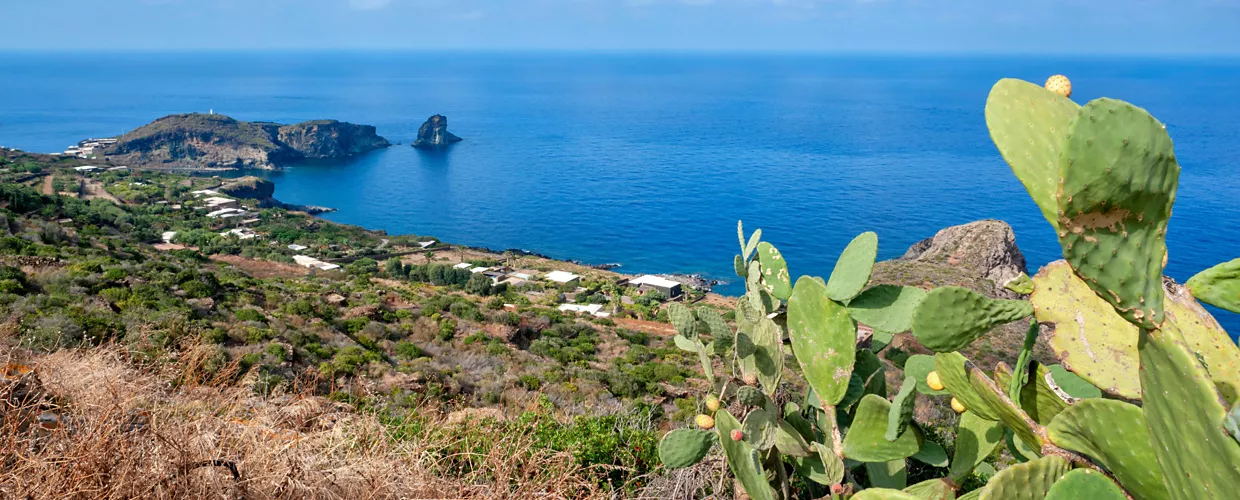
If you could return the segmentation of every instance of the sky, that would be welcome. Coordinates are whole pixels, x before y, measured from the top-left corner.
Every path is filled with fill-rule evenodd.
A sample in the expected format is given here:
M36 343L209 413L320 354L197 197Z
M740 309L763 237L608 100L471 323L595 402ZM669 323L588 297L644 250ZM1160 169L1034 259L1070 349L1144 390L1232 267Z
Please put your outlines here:
M1240 54L1240 0L4 0L0 6L0 50L427 50L784 51L821 52L1123 54Z

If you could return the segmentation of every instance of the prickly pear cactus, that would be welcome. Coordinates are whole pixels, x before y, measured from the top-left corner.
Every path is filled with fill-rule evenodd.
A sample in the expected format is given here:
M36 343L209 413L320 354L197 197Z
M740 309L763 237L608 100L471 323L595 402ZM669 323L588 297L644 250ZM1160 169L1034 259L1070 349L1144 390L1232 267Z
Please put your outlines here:
M1228 262L1222 263L1205 270L1192 277L1186 282L1186 286L1191 290L1193 296L1205 303L1233 312L1240 313L1240 259L1235 259Z
M1139 379L1136 375L1137 365L1136 327L1130 324L1077 277L1065 261L1056 261L1046 266L1034 277L1035 289L1031 297L1037 321L1052 324L1054 328L1048 340L1049 346L1063 366L1108 393L1128 399L1141 399Z
M911 328L913 315L919 305L926 296L926 292L916 287L889 285L878 285L867 289L848 303L849 314L856 320L869 326L877 331L892 333L904 332Z
M715 433L696 429L678 429L667 433L660 441L658 451L661 462L668 468L680 468L692 466L702 460L709 451L715 441Z
M994 85L986 102L985 117L992 139L1013 172L1023 184L1050 224L1057 229L1059 225L1055 197L1060 177L1059 171L1060 153L1068 134L1069 126L1081 107L1068 99L1035 84L1016 79L1003 79Z
M853 239L841 254L826 284L828 296L833 300L840 302L848 301L860 293L868 282L877 256L878 238L875 232L865 232Z
M1234 498L1235 492L1240 491L1240 446L1225 431L1222 424L1226 416L1227 410L1206 369L1183 341L1176 327L1169 322L1163 329L1150 331L1142 330L1140 352L1141 369L1139 373L1144 390L1143 409L1155 453L1164 475L1168 490L1173 500Z
M966 412L960 416L956 434L955 448L949 471L949 478L958 484L964 481L978 465L982 463L998 446L1002 442L1004 435L1003 426L998 422L980 417L974 412Z
M1088 399L1070 406L1054 418L1047 428L1047 435L1051 442L1060 447L1086 455L1111 471L1120 483L1137 498L1144 500L1164 500L1170 498L1146 429L1146 419L1140 407L1119 401L1103 399Z
M912 330L915 336L923 346L936 352L957 351L967 346L979 337L997 326L1015 321L1033 315L1033 306L1028 301L991 299L971 290L961 287L941 287L929 292L918 307L913 317Z
M888 423L885 438L889 441L895 441L908 427L913 413L916 397L916 380L907 375L899 392L892 402L888 415Z
M833 405L838 404L847 390L855 359L856 327L844 306L832 300L827 293L827 288L821 281L806 277L799 278L787 305L788 328L794 353L807 381L824 404Z
M967 365L971 365L965 357L957 352L935 354L935 368L947 391L964 404L968 411L988 420L995 421L1000 421L998 412L976 391L970 381L969 373Z
M716 429L730 469L733 474L742 485L746 493L754 500L776 500L775 493L767 482L765 471L756 451L743 440L732 440L733 431L740 431L741 425L732 414L725 410L720 410L716 415Z
M917 453L921 447L922 439L920 431L914 426L909 426L895 441L889 441L885 438L887 427L887 418L891 404L885 399L876 395L866 395L860 402L854 416L853 424L844 438L843 449L845 458L863 462L885 462L907 458Z
M1162 272L1166 261L1165 233L1178 185L1179 170L1171 140L1164 126L1143 109L1122 101L1103 98L1092 101L1082 108L1073 123L1062 151L1059 174L1061 179L1057 193L1059 212L1059 237L1064 257L1082 279L1128 321L1145 328L1158 328L1163 320Z
M1075 500L1079 499L1102 500L1126 500L1124 492L1110 480L1098 472L1088 469L1077 469L1068 473L1051 487L1046 496L1045 500Z
M765 242L760 242L757 247L758 258L761 265L763 280L769 292L775 297L782 300L787 300L792 293L792 283L786 262L779 251L772 244Z
M980 496L981 500L1043 500L1053 485L1071 470L1071 466L1064 458L1057 456L1048 456L1043 458L1012 466L998 472L989 482Z

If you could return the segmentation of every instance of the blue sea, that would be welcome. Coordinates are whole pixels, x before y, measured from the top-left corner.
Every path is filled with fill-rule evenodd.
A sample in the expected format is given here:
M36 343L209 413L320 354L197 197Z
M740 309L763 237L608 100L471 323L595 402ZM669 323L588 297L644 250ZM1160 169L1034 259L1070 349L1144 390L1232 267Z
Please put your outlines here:
M711 278L731 279L738 218L783 250L793 274L828 275L840 250L858 233L872 229L880 235L880 258L891 258L943 227L987 217L1009 221L1032 270L1060 256L1055 236L989 139L982 111L990 86L1002 76L1040 82L1059 72L1072 78L1078 103L1105 95L1142 105L1167 124L1184 171L1169 235L1170 275L1182 281L1205 267L1240 256L1240 68L1239 59L992 56L853 56L770 54L476 53L302 53L0 53L0 145L42 152L58 151L82 138L116 135L167 114L214 111L240 119L286 122L331 118L372 125L398 146L344 161L308 163L265 175L277 183L276 197L286 202L339 208L328 219L398 233L433 235L451 242L502 249L519 248L590 263L622 263L621 271L699 273ZM449 117L449 129L466 140L443 154L422 153L409 147L421 122L436 112ZM1228 312L1219 314L1224 323L1240 325ZM735 283L720 288L725 293L742 289Z

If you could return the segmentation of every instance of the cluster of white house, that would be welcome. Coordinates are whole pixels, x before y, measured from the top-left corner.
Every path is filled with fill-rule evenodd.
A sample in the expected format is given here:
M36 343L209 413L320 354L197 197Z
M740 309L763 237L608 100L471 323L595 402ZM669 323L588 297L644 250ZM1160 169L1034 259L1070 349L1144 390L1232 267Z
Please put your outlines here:
M205 189L191 192L196 198L200 198L200 204L199 208L207 211L206 217L225 220L243 217L250 214L245 208L241 206L239 201L235 199L226 197L221 193L217 191L209 189Z
M622 284L636 288L643 294L655 291L670 299L679 298L683 293L683 285L679 282L655 275L644 275L627 280ZM534 272L514 270L506 267L489 267L475 266L469 263L461 263L453 266L458 269L465 269L475 274L481 273L491 278L494 284L508 284L514 287L534 278ZM541 278L562 288L580 288L581 276L570 272L557 270L544 273ZM604 306L600 304L577 304L567 303L557 307L561 311L590 314L599 317L609 317L611 313L603 310Z
M96 139L92 138L81 141L76 145L68 147L63 153L63 155L79 157L80 158L88 158L107 147L116 144L118 140L113 138Z
M119 171L128 170L129 166L117 166L109 167L88 165L84 166L73 167L73 170L78 173L87 174L100 171Z

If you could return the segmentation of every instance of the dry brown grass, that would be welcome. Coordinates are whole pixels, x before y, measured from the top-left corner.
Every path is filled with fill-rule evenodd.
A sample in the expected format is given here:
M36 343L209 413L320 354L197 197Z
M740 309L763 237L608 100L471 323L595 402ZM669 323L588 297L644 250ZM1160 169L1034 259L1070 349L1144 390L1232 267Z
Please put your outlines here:
M175 368L136 369L117 347L36 355L4 348L0 352L0 364L21 361L35 368L44 398L16 402L9 393L15 382L10 378L0 384L0 498L57 498L90 499L136 498L319 499L414 498L587 498L603 496L568 454L533 449L528 435L493 436L497 443L487 455L468 458L485 466L454 474L443 473L462 457L445 456L436 450L451 449L454 434L429 430L397 441L377 419L320 397L284 394L262 399L247 388L228 385L225 377L204 377L192 349ZM42 426L33 419L41 413Z

